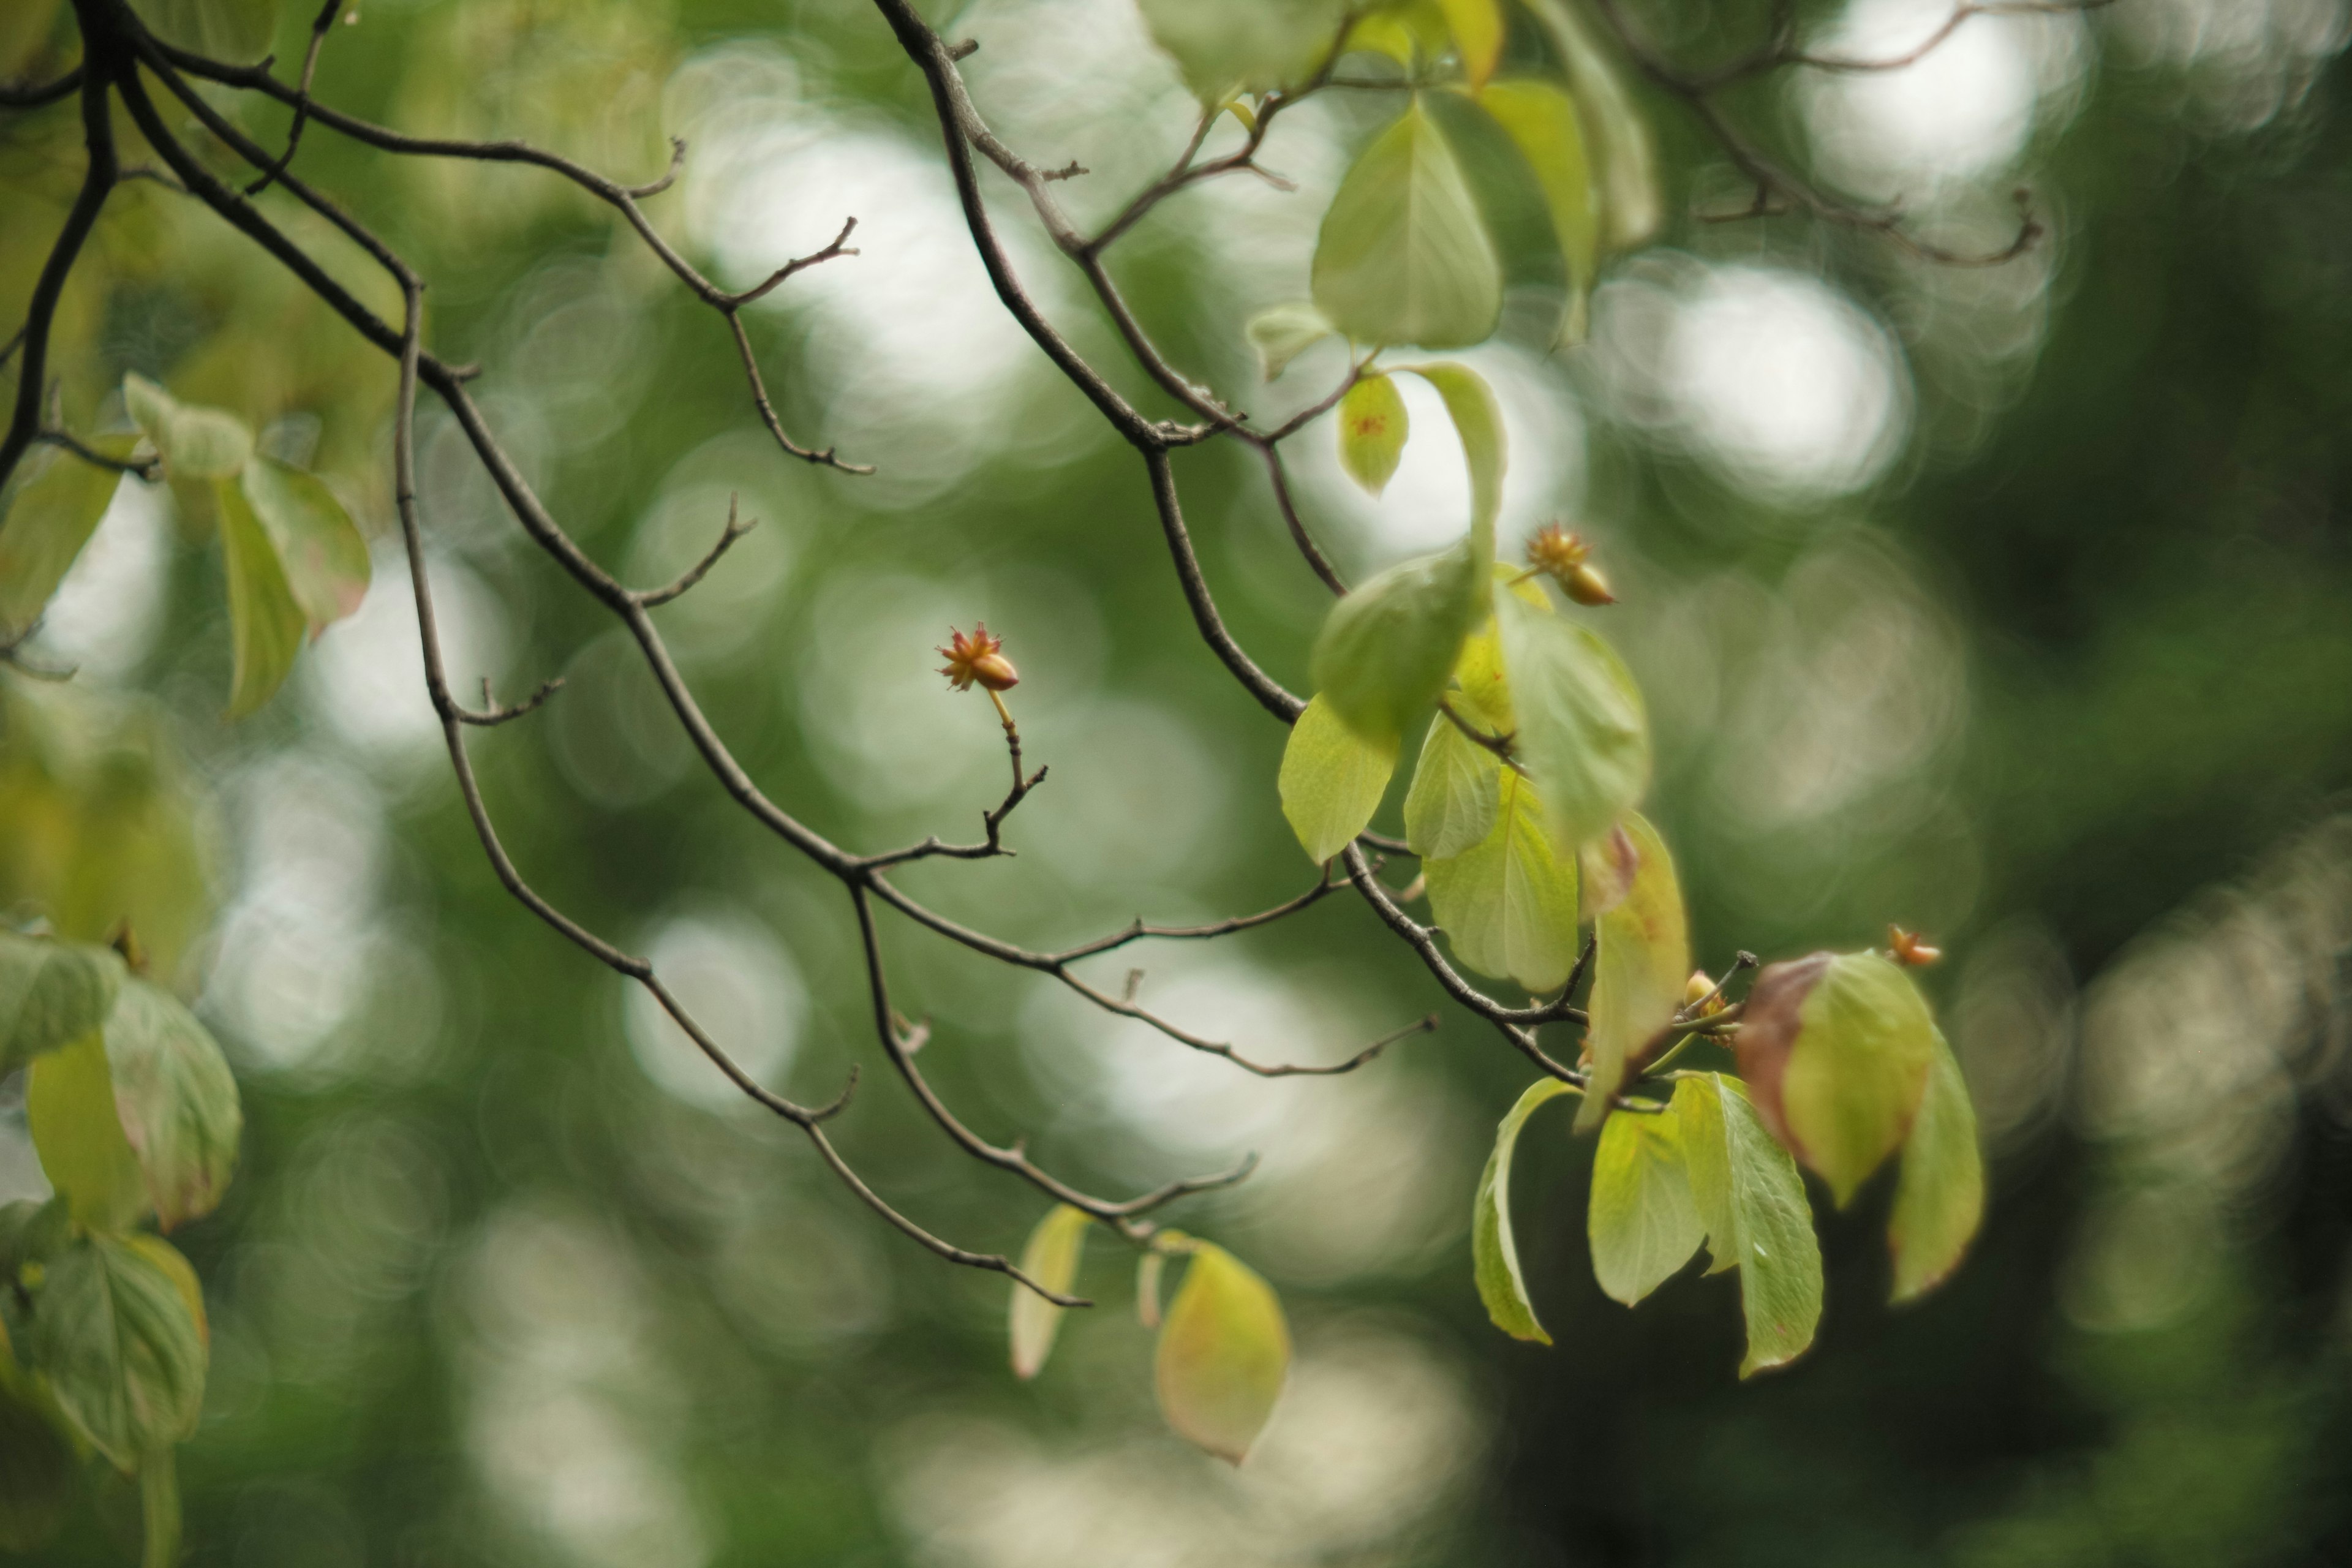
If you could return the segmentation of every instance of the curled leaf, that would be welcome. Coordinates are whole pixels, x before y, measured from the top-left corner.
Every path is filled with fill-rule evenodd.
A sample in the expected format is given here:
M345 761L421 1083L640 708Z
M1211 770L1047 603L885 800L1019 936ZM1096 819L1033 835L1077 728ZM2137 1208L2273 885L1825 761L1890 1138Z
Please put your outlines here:
M1058 1205L1034 1229L1024 1247L1020 1263L1023 1272L1048 1289L1067 1296L1075 1281L1089 1218L1083 1211L1067 1205ZM1013 1371L1023 1380L1034 1378L1047 1359L1066 1310L1016 1281L1012 1289L1009 1327Z
M1278 1299L1267 1281L1221 1247L1194 1241L1184 1278L1160 1329L1155 1362L1155 1381L1162 1412L1175 1432L1202 1448L1238 1466L1269 1418L1282 1388L1290 1357L1290 1338Z
M1480 1296L1496 1325L1515 1338L1549 1345L1551 1339L1536 1317L1523 1279L1510 1218L1509 1177L1517 1140L1529 1115L1544 1103L1570 1090L1570 1085L1548 1077L1528 1087L1502 1119L1474 1200L1473 1237L1475 1279Z
M1975 1113L1957 1060L1938 1032L1927 1087L1902 1152L1900 1173L1887 1234L1894 1262L1893 1300L1899 1302L1915 1299L1938 1285L1957 1266L1982 1220L1986 1184Z

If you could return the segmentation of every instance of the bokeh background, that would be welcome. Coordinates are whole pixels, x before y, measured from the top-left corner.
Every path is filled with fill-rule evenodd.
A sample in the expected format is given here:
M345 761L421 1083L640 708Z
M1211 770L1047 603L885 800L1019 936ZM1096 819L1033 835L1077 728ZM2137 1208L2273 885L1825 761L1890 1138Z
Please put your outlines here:
M1583 1251L1587 1149L1540 1121L1521 1148L1520 1237L1557 1343L1507 1341L1469 1282L1470 1188L1523 1066L1459 1018L1346 1079L1261 1083L895 922L885 926L900 1004L934 1020L934 1080L983 1130L1094 1184L1145 1185L1259 1150L1262 1173L1178 1219L1239 1251L1278 1284L1299 1340L1293 1383L1261 1450L1236 1474L1164 1433L1124 1262L1098 1245L1068 1326L1034 1384L1004 1367L1004 1289L943 1267L848 1198L637 999L504 899L471 841L423 691L391 532L387 365L199 209L151 184L126 187L61 327L65 406L87 428L125 369L268 424L270 447L329 476L378 541L379 585L277 700L235 728L215 556L179 535L166 492L126 484L32 650L81 674L64 687L5 679L0 894L18 912L129 903L231 1048L250 1117L226 1205L181 1237L212 1302L214 1367L201 1435L184 1452L191 1562L223 1568L531 1565L2318 1564L2352 1561L2352 81L2344 0L2120 0L2091 16L1977 19L1916 68L1774 78L1734 107L1831 189L1900 198L1924 233L1998 249L2029 182L2049 237L1985 270L1922 267L1885 244L1797 220L1696 222L1745 190L1664 100L1670 212L1659 246L1616 263L1586 347L1540 353L1540 311L1468 356L1504 398L1512 447L1507 531L1558 516L1595 537L1623 602L1609 626L1642 677L1660 733L1655 806L1693 898L1706 963L1874 941L1889 919L1926 929L1951 955L1929 982L1983 1119L1994 1189L1971 1261L1945 1290L1904 1311L1885 1307L1879 1194L1829 1218L1830 1308L1812 1353L1748 1386L1733 1285L1680 1279L1629 1314L1598 1294ZM845 0L370 0L328 43L320 85L341 106L422 132L524 136L629 179L694 153L658 221L724 279L746 284L849 216L862 253L796 279L751 313L788 424L880 468L870 479L779 458L755 423L721 328L604 209L529 171L387 162L313 128L301 166L425 268L435 346L480 361L478 392L535 483L598 558L639 583L667 577L715 537L731 493L761 526L661 619L712 715L763 785L826 834L875 847L962 832L1002 789L992 715L933 674L932 644L978 616L1007 637L1031 757L1053 777L1013 820L1017 858L906 882L942 909L1041 943L1272 903L1305 887L1272 784L1282 737L1192 636L1136 464L994 305L953 205L921 85L871 12ZM646 952L767 1081L807 1100L868 1081L840 1134L891 1199L944 1235L1013 1249L1042 1211L1034 1194L959 1159L874 1068L847 907L837 889L730 808L678 735L628 647L507 521L455 428L429 412L420 432L425 510L454 668L512 697L566 677L540 714L478 737L476 751L509 843L564 907ZM1255 310L1303 294L1315 226L1373 106L1337 94L1283 119L1265 160L1300 189L1235 178L1184 195L1136 232L1115 269L1181 364L1277 415L1329 384L1328 345L1258 387L1240 329ZM1082 217L1116 206L1181 146L1192 110L1126 0L982 0L934 16L980 43L975 93L1017 147L1093 171L1062 188ZM1365 910L1338 900L1278 928L1103 961L1108 983L1271 1058L1332 1058L1439 1003ZM1301 687L1322 593L1291 552L1248 455L1202 449L1178 468L1208 573L1236 630L1279 679ZM1378 502L1356 494L1312 432L1296 444L1302 506L1349 571L1440 544L1461 525L1459 447L1415 384L1416 437ZM0 119L0 298L22 299L79 172L69 106ZM1900 52L1948 15L1945 0L1801 5L1808 37L1845 52ZM1007 186L991 186L1032 287L1106 364L1116 346ZM1716 58L1765 25L1760 3L1636 6L1681 57ZM102 1477L49 1562L96 1565L135 1552L135 1497ZM62 8L15 0L0 74L60 58ZM19 1089L0 1086L0 1197L39 1194ZM382 285L278 195L264 199L373 299Z

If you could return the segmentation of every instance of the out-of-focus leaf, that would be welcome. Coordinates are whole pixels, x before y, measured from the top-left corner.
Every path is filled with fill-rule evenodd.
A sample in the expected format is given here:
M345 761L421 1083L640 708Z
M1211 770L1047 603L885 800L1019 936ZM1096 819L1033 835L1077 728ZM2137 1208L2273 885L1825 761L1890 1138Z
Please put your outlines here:
M0 1384L0 1551L28 1553L47 1544L57 1534L77 1493L75 1456L66 1439L44 1415Z
M1475 552L1475 540L1466 539L1444 552L1399 563L1353 590L1332 607L1315 646L1311 668L1316 686L1339 718L1366 740L1394 744L1412 722L1430 710L1447 681L1464 641L1485 612L1486 567Z
M1324 696L1312 700L1290 730L1277 783L1285 815L1310 858L1319 865L1339 854L1366 826L1381 800L1396 763L1397 742L1367 741L1338 718Z
M29 1072L26 1108L28 1126L44 1172L55 1190L68 1199L74 1219L87 1229L110 1232L127 1229L149 1206L143 1174L121 1122L104 1045L94 1032L60 1049L36 1058Z
M1842 1208L1904 1140L1919 1108L1936 1052L1936 1028L1926 1004L1906 972L1878 953L1816 954L1761 970L1746 1001L1737 1043L1739 1068L1764 1122L1801 1162L1822 1176Z
M1436 363L1401 367L1422 377L1439 392L1464 447L1472 493L1471 537L1485 563L1493 562L1495 524L1500 510L1502 485L1507 465L1507 447L1499 407L1488 384L1475 372L1457 364Z
M159 385L133 374L125 377L124 390L127 410L162 456L167 474L178 480L233 480L241 474L254 452L254 436L248 425L225 411L179 403Z
M1801 1179L1791 1158L1765 1128L1738 1081L1710 1072L1679 1079L1667 1114L1676 1119L1688 1184L1712 1257L1711 1273L1738 1267L1748 1343L1740 1376L1791 1361L1811 1344L1824 1294L1822 1262Z
M1442 717L1431 723L1403 807L1407 841L1413 853L1426 861L1449 859L1467 853L1484 841L1494 826L1501 797L1502 764L1493 752L1471 742L1454 723Z
M1622 826L1581 846L1578 853L1580 919L1587 923L1597 923L1601 917L1618 907L1631 892L1639 866L1639 853Z
M1596 172L1601 245L1612 250L1627 249L1648 239L1658 226L1662 215L1656 150L1650 127L1631 98L1615 57L1594 35L1574 0L1525 0L1559 58L1579 120L1590 165Z
M13 641L37 620L103 516L123 476L58 448L37 448L20 463L21 476L0 500L0 643ZM99 437L89 443L93 449L118 459L129 458L136 441L129 436Z
M1347 8L1338 0L1139 0L1140 10L1155 42L1177 61L1186 84L1204 106L1214 110L1240 92L1256 92L1301 83L1332 50Z
M158 36L194 52L238 64L254 62L268 52L273 42L279 14L279 0L134 0L134 8Z
M1161 1282L1166 1256L1155 1248L1146 1251L1139 1261L1136 1286L1136 1305L1139 1323L1147 1331L1157 1331L1161 1325Z
M168 1231L183 1221L210 1212L217 1204L236 1164L243 1118L236 1081L215 1039L177 998L142 978L126 980L105 1026L105 1050L122 1129L143 1171L145 1185L162 1227Z
M1339 453L1343 468L1360 487L1376 496L1381 492L1395 470L1409 434L1407 412L1393 380L1388 374L1375 374L1358 381L1342 398L1337 411Z
M1163 1414L1174 1431L1197 1446L1238 1466L1266 1423L1282 1389L1290 1356L1290 1338L1278 1299L1262 1277L1218 1247L1194 1241L1186 1272L1160 1331L1155 1365L1156 1387Z
M1553 990L1565 983L1578 952L1577 893L1574 866L1558 855L1531 786L1515 773L1502 776L1494 823L1486 838L1470 850L1450 858L1423 861L1431 908L1461 962L1483 973L1512 979L1533 994Z
M265 457L256 457L243 470L240 480L244 497L272 542L289 593L314 631L353 613L364 596L372 575L367 543L340 502L318 477Z
M1596 1278L1605 1294L1631 1307L1684 1267L1706 1237L1692 1194L1681 1144L1684 1124L1678 1115L1616 1114L1603 1125L1596 1153L1589 1201L1588 1233Z
M1287 364L1308 347L1332 334L1335 329L1311 303L1301 301L1274 306L1250 320L1244 334L1258 355L1264 378L1269 382L1282 374Z
M1556 335L1556 347L1581 339L1585 300L1596 278L1600 226L1584 141L1574 101L1558 85L1538 79L1517 79L1488 83L1477 101L1505 132L1526 162L1541 192L1568 276L1570 299Z
M1529 1115L1543 1103L1570 1090L1570 1085L1548 1077L1528 1087L1499 1122L1494 1145L1475 1194L1473 1225L1474 1267L1476 1287L1495 1325L1517 1339L1548 1344L1552 1342L1533 1311L1521 1273L1510 1217L1509 1174L1517 1138Z
M1596 956L1586 1036L1591 1059L1587 1096L1577 1121L1579 1132L1601 1123L1629 1071L1646 1059L1681 1004L1691 966L1684 904L1671 856L1654 828L1640 815L1629 812L1619 827L1633 850L1635 869L1626 896L1595 922Z
M37 1057L98 1030L111 1009L126 973L121 959L110 949L0 931L0 1078L5 1078Z
M308 622L290 589L271 539L238 485L219 482L212 487L217 507L227 589L234 658L231 698L225 717L233 720L250 714L267 702L283 682L299 652Z
M1024 1247L1020 1266L1024 1273L1050 1290L1067 1296L1076 1279L1085 1237L1090 1222L1085 1212L1067 1205L1058 1205L1035 1226ZM1048 1357L1066 1310L1017 1282L1011 1288L1010 1332L1012 1367L1024 1381L1036 1376Z
M1499 316L1502 292L1500 264L1457 159L1444 132L1416 99L1402 117L1373 140L1349 171L1323 221L1312 268L1313 298L1329 321L1360 343L1465 347L1490 336Z
M27 1263L45 1262L71 1240L72 1226L69 1201L61 1195L54 1195L47 1201L21 1200L0 1206L0 1285L16 1279Z
M88 1237L49 1264L33 1311L35 1355L61 1409L92 1444L127 1475L135 1469L142 1457L191 1436L201 1410L205 1359L203 1331L172 1270L157 1260L158 1239L100 1236Z
M1888 1233L1894 1265L1893 1300L1914 1300L1940 1283L1957 1266L1981 1222L1984 1201L1984 1175L1974 1110L1960 1068L1939 1032L1926 1089L1901 1156L1900 1173Z
M1518 725L1517 746L1549 810L1552 828L1566 854L1600 836L1638 803L1649 781L1650 746L1643 701L1631 676L1612 649L1588 628L1511 595L1495 597L1502 653Z
M1501 54L1507 30L1498 0L1440 0L1457 54L1473 89L1484 86L1492 75Z

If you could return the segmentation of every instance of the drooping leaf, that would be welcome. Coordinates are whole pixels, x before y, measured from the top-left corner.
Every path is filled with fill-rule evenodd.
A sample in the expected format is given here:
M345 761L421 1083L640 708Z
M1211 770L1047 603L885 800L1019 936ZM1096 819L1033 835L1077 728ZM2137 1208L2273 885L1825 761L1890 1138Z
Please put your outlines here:
M26 1554L46 1545L60 1529L78 1491L75 1458L66 1439L40 1412L0 1384L0 1551Z
M1936 1029L1926 1004L1906 972L1878 953L1818 954L1764 968L1746 1001L1737 1044L1739 1067L1765 1123L1801 1163L1822 1176L1842 1208L1903 1141L1921 1103L1936 1051Z
M1221 1247L1194 1241L1186 1272L1160 1331L1155 1364L1156 1387L1164 1416L1178 1434L1205 1450L1237 1465L1244 1459L1270 1415L1283 1386L1290 1356L1290 1336L1276 1294L1261 1277Z
M1300 301L1276 305L1255 316L1245 327L1245 335L1259 358L1263 375L1266 382L1277 378L1299 353L1335 332L1331 323L1310 303Z
M1365 739L1394 744L1411 723L1430 710L1447 681L1464 641L1485 612L1486 566L1475 552L1475 541L1467 538L1444 552L1401 563L1354 589L1332 607L1316 644L1310 667L1317 688L1340 719Z
M1421 377L1439 392L1463 444L1472 490L1471 537L1484 562L1492 563L1495 549L1494 528L1500 510L1502 485L1507 465L1507 447L1499 405L1486 380L1465 366L1443 362L1399 367Z
M1486 85L1498 61L1506 36L1504 18L1497 0L1440 0L1457 54L1473 89Z
M67 573L104 515L123 476L58 448L37 448L20 462L21 476L0 500L0 643L13 642L39 617ZM92 448L116 459L128 458L136 442L131 436L107 436L90 441Z
M1154 42L1176 60L1186 84L1204 107L1215 110L1241 92L1257 92L1301 83L1333 49L1346 8L1339 0L1139 0L1140 8Z
M318 477L258 455L244 469L239 481L247 501L272 542L289 592L314 631L353 613L364 597L372 573L367 543L339 500Z
M110 949L0 931L0 1078L5 1078L35 1058L97 1030L107 1017L126 973L121 959Z
M1342 398L1336 413L1341 466L1360 487L1376 496L1381 492L1395 470L1409 434L1407 411L1391 376L1378 374L1358 381Z
M178 999L141 977L126 980L105 1026L104 1046L122 1130L139 1162L159 1223L167 1232L184 1220L207 1214L217 1205L236 1164L243 1116L236 1084L216 1042Z
M1597 921L1594 979L1587 1008L1591 1063L1586 1102L1580 1111L1578 1131L1599 1125L1629 1072L1649 1058L1681 1004L1691 966L1684 904L1671 856L1654 828L1638 814L1629 812L1619 827L1633 851L1635 868L1627 895Z
M1548 1344L1552 1342L1534 1313L1522 1276L1510 1217L1509 1176L1517 1138L1529 1115L1546 1101L1570 1091L1570 1085L1548 1077L1528 1087L1502 1119L1474 1199L1473 1236L1475 1279L1493 1323L1517 1339Z
M1677 1115L1620 1114L1610 1117L1602 1128L1596 1153L1589 1202L1588 1232L1596 1278L1605 1294L1631 1307L1683 1268L1706 1237L1691 1190L1681 1143L1684 1123Z
M134 8L159 36L193 52L238 64L253 63L268 51L276 33L280 0L135 0Z
M1963 1077L1949 1047L1938 1032L1927 1088L1904 1149L1888 1235L1894 1263L1893 1300L1898 1302L1915 1299L1939 1284L1956 1267L1982 1220L1985 1189L1976 1117Z
M1293 726L1285 751L1277 784L1284 812L1306 852L1319 866L1339 854L1366 827L1381 800L1396 763L1397 742L1369 742L1339 720L1324 696L1312 700Z
M308 624L303 610L295 600L271 540L238 485L216 482L211 489L217 510L227 589L233 653L232 692L225 716L234 721L257 710L278 689L298 657Z
M1513 980L1532 994L1555 990L1565 983L1579 952L1575 868L1558 855L1532 787L1514 772L1500 778L1495 819L1486 837L1471 849L1450 858L1423 861L1431 906L1458 960L1480 973Z
M205 1358L203 1331L173 1272L158 1260L159 1239L87 1237L49 1263L33 1313L35 1355L61 1409L94 1447L127 1474L134 1470L142 1456L190 1436L201 1412Z
M1789 1154L1769 1133L1738 1081L1708 1072L1680 1079L1667 1113L1676 1119L1688 1186L1712 1255L1711 1273L1738 1268L1748 1346L1740 1376L1792 1361L1811 1344L1822 1309L1823 1288L1821 1257L1801 1176Z
M1349 172L1323 221L1311 270L1314 301L1335 326L1361 344L1417 344L1433 349L1467 346L1490 335L1499 317L1502 291L1500 265L1456 156L1441 128L1416 99L1402 117L1373 140Z
M125 1230L149 1207L143 1174L121 1122L104 1045L95 1031L64 1047L36 1058L29 1071L26 1107L28 1127L44 1172L55 1190L68 1197L75 1221L90 1230Z
M1595 172L1601 244L1612 250L1624 250L1643 242L1657 229L1662 215L1655 143L1649 126L1632 100L1614 55L1596 37L1574 0L1525 0L1559 57L1576 110L1590 165Z
M1517 721L1517 749L1549 810L1551 827L1567 854L1601 835L1638 803L1649 782L1650 745L1643 706L1638 689L1613 650L1588 628L1509 595L1497 595L1495 604L1502 652Z
M1024 1247L1020 1266L1024 1273L1050 1290L1067 1296L1076 1279L1085 1237L1091 1221L1085 1212L1067 1205L1058 1205L1035 1226ZM1013 1283L1010 1313L1011 1360L1015 1375L1024 1380L1035 1377L1047 1359L1066 1310L1017 1282Z
M1467 853L1483 842L1493 829L1501 797L1503 765L1492 752L1473 742L1455 724L1442 716L1431 723L1403 807L1408 846L1425 861L1448 860Z
M1477 101L1507 134L1526 163L1542 194L1568 279L1570 298L1555 338L1556 347L1572 343L1583 336L1584 302L1596 279L1600 225L1584 139L1575 103L1557 84L1535 79L1517 79L1488 83Z
M126 375L123 391L129 413L163 458L166 473L176 480L235 480L254 454L254 432L241 420L225 411L179 403L159 385L140 375Z

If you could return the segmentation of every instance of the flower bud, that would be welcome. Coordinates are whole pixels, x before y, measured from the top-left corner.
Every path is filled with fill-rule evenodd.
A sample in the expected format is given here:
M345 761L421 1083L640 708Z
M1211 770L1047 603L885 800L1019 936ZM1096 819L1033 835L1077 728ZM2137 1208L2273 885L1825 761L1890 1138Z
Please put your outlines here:
M1716 984L1704 970L1694 970L1686 984L1684 1005L1685 1009L1698 1007L1701 1017L1723 1011L1725 1005Z
M1942 955L1941 949L1923 942L1919 934L1896 925L1889 925L1889 954L1898 963L1910 967L1923 967L1937 962Z
M951 627L951 645L934 649L950 661L939 672L948 677L955 689L967 689L976 682L988 690L1000 692L1018 684L1019 677L1014 666L1002 655L1003 640L988 633L983 623L978 623L970 637Z
M1616 603L1604 576L1589 563L1590 548L1580 536L1554 522L1548 524L1528 541L1526 556L1532 571L1551 576L1569 598L1580 605L1597 606Z
M1570 571L1562 581L1563 590L1570 599L1578 604L1595 607L1616 603L1615 599L1601 574L1594 567L1587 563L1577 565Z

